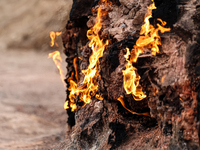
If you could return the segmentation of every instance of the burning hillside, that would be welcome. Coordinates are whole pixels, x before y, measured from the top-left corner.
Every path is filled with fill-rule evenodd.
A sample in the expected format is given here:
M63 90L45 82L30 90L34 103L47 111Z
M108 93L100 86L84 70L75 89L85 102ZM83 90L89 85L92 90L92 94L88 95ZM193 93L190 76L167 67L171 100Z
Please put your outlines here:
M200 49L199 45L200 35L199 9L200 3L194 0L178 2L174 0L169 1L147 0L140 1L128 0L122 0L78 1L73 2L70 19L66 27L66 31L62 36L65 50L68 73L65 81L67 84L67 98L64 106L67 110L68 118L68 125L72 128L68 132L68 142L64 144L66 149L142 149L198 149L199 141L198 130L199 118L198 101L199 97L198 94L200 85L199 76L199 63ZM194 8L188 10L187 7Z

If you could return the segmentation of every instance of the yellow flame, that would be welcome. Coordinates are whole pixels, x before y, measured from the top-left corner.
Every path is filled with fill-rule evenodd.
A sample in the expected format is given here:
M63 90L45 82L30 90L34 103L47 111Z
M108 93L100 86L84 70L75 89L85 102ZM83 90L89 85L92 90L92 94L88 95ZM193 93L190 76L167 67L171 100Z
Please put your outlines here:
M96 98L100 100L103 100L103 98L101 94L96 94Z
M140 35L143 35L141 36L140 36L136 43L136 47L140 49L146 47L151 49L153 55L157 55L155 54L160 52L159 51L158 45L161 45L161 41L160 37L158 33L160 31L162 33L167 32L171 30L170 28L165 28L166 22L161 20L160 18L156 19L161 22L161 26L160 24L157 24L158 28L155 29L153 25L150 24L149 19L152 18L152 10L157 8L155 6L154 0L151 1L153 2L148 8L147 6L148 10L147 14L145 14L145 23L141 28Z
M101 9L101 5L98 9L96 20L97 20L96 24L90 29L88 30L87 35L88 39L90 40L89 47L91 48L92 52L92 54L89 59L89 65L87 69L82 71L82 72L85 76L83 81L78 87L77 84L72 80L73 79L69 80L70 84L70 86L68 90L70 91L69 100L71 102L64 105L70 105L69 107L72 108L71 112L72 111L74 111L76 109L75 104L75 99L76 95L78 95L81 102L82 100L85 104L90 103L91 99L91 97L96 95L96 98L100 99L101 100L104 98L100 97L102 96L97 94L96 93L98 89L98 80L102 79L101 78L99 74L100 69L99 58L101 58L105 49L105 48L108 44L109 43L108 40L105 42L100 38L99 33L102 27L101 22L101 17L106 14L107 14L107 12ZM103 3L106 5L111 4L106 0L102 0L101 3ZM67 107L65 107L65 108L69 108Z
M51 43L50 41L50 45L52 48L55 44L58 48L58 45L55 41L56 37L57 37L63 33L61 32L57 32L51 31L50 33Z
M124 84L124 88L127 94L132 94L135 100L141 100L145 98L147 96L145 95L144 95L141 87L139 87L139 84L140 76L136 73L137 69L131 65L133 64L128 60L130 53L129 49L127 47L127 54L125 55L126 61L127 59L126 69L122 71L123 73L124 79L123 77Z
M69 101L66 101L64 104L64 109L69 109Z
M123 72L124 88L127 94L132 94L135 100L141 100L145 98L147 96L143 93L142 88L139 84L140 76L136 73L137 69L131 65L133 64L131 63L136 63L140 54L143 53L143 48L147 48L151 49L153 55L156 55L159 51L158 45L161 45L161 41L160 37L158 33L159 31L162 33L169 31L171 29L162 27L166 25L166 22L165 22L160 19L157 20L161 22L161 26L160 24L157 24L158 28L155 29L150 23L149 20L152 16L152 10L155 9L156 9L154 1L152 0L153 4L152 4L148 7L148 12L145 14L144 25L143 24L141 28L140 35L141 35L136 42L136 45L134 45L130 53L128 47L127 50L127 54L123 57L125 57L127 61L126 68ZM129 57L130 55L130 59L129 61Z
M53 58L53 60L59 71L60 77L63 83L63 84L65 88L65 83L64 79L65 79L63 71L61 67L62 59L60 55L60 52L59 51L55 51L51 53L50 52L48 58ZM55 38L62 34L62 32L57 32L51 31L50 33L51 43L50 41L50 46L53 47L56 43L57 48L58 46L59 45L55 42Z
M73 82L73 77L74 73L72 71L71 77L69 77L67 81L70 85L71 86L67 89L70 91L71 91L69 95L69 100L66 101L64 105L64 108L67 109L71 108L71 110L72 112L76 110L77 106L76 108L75 97L76 99L75 94L77 91L77 84L74 80Z
M59 51L55 51L51 53L49 53L49 57L47 58L52 58L55 64L59 70L60 77L63 83L63 84L65 88L65 83L64 79L65 79L62 68L61 67L62 59L60 55L60 52Z
M90 41L89 46L92 50L92 54L89 59L89 65L87 69L82 71L85 76L83 82L78 86L76 82L73 79L73 75L67 80L70 84L69 91L70 91L69 100L65 104L65 109L71 108L72 112L76 110L75 97L78 96L80 100L84 102L84 106L91 101L91 97L95 95L97 99L103 100L102 96L96 93L98 89L98 82L101 78L99 74L100 67L99 60L103 55L106 45L108 45L108 39L105 43L99 36L99 32L102 28L101 21L101 17L108 12L102 10L100 5L98 9L96 20L97 20L96 24L87 32L87 36ZM131 65L132 63L136 63L140 54L143 53L143 48L147 48L151 49L153 55L156 55L159 51L158 45L161 45L161 40L158 34L159 30L162 33L170 31L170 28L163 28L167 23L158 18L161 24L157 24L158 27L156 29L150 24L149 20L152 16L152 10L156 8L153 0L152 0L153 4L148 7L148 12L145 16L144 24L141 29L140 36L136 43L131 51L131 53L127 47L127 52L125 56L127 62L125 71L123 69L123 76L124 76L123 80L124 88L127 94L132 94L135 100L142 100L147 96L143 93L142 88L139 84L140 76L136 73L137 69ZM126 108L122 97L121 95L118 99L121 103L123 107L133 114L142 115L149 115L149 113L136 113ZM111 4L107 0L100 1L106 5ZM76 76L76 80L78 81L78 76Z
M77 87L77 83L79 82L78 73L78 64L76 63L78 59L76 56L73 61L74 69L75 69L75 73L76 83L73 79L74 72L73 74L73 71L70 78L68 78L68 82L70 83L70 88L69 86L68 90L71 91L69 95L69 100L66 101L64 105L64 109L69 109L70 107L72 112L76 110L77 108L75 101L75 93L78 92Z

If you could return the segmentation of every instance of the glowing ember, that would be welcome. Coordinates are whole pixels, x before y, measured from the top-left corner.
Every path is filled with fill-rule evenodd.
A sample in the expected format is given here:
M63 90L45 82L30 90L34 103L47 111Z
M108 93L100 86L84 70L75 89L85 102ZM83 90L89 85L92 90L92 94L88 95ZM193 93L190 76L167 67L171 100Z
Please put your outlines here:
M69 108L70 107L72 112L76 109L75 104L75 99L76 95L79 96L80 101L83 101L85 104L90 103L92 95L93 96L97 96L95 97L101 100L103 99L101 96L101 95L95 95L98 89L98 80L101 78L99 74L100 69L99 58L101 58L105 49L106 45L108 45L108 40L104 43L102 39L99 36L99 31L100 31L102 27L101 22L101 17L107 13L105 10L101 9L101 5L98 9L96 20L97 20L96 24L87 32L87 36L90 41L89 46L92 50L92 54L89 59L89 65L87 69L82 71L82 72L85 76L83 82L78 87L77 84L79 82L75 83L72 79L70 81L69 79L70 85L70 86L68 90L70 91L69 99L70 103L68 102L65 103L65 108ZM101 3L102 4L106 5L111 4L106 0L102 0ZM69 104L70 106L67 105Z
M163 83L165 79L166 75L164 75L161 79L161 83Z
M155 96L158 92L158 89L154 89L154 94Z
M180 101L182 101L182 106L185 107L185 104L182 98L179 98Z
M127 108L126 108L125 104L123 100L123 96L121 96L116 100L120 101L120 102L125 109L129 111L129 112L133 114L140 115L150 116L150 114L148 112L144 113L138 113L134 112Z

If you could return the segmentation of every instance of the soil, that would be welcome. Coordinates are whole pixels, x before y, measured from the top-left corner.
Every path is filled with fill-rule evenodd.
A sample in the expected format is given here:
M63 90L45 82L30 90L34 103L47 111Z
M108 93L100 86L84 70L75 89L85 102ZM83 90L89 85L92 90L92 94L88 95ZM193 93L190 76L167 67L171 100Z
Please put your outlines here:
M27 51L29 52L22 51L10 50L0 55L0 63L4 65L1 66L0 73L1 82L0 89L0 122L1 120L0 129L0 149L35 149L44 145L47 147L54 144L58 142L64 138L65 130L65 123L67 119L67 116L63 106L65 98L65 89L59 77L58 71L54 64L52 60L47 58L48 54L43 52L44 53L37 53L33 51Z
M16 150L51 149L64 139L67 128L66 125L67 117L66 112L63 107L66 97L66 93L57 68L51 58L48 59L48 53L53 52L57 48L50 48L49 45L50 40L49 35L49 31L62 31L64 28L67 21L72 2L71 0L59 0L59 2L55 0L42 0L44 1L36 0L31 1L25 0L20 0L16 1L12 0L4 0L0 2L0 65L1 63L0 72L1 83L0 87L0 150ZM63 50L60 37L58 41L63 60L65 57L61 50ZM65 68L66 64L64 60L61 66L66 74Z

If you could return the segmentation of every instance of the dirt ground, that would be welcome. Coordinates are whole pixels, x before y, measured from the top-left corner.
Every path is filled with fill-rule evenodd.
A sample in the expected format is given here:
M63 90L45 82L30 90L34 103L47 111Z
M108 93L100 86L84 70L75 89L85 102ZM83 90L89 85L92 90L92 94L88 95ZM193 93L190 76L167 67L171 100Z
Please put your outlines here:
M49 33L51 30L56 31L64 31L65 25L67 21L72 2L71 0L21 0L0 0L0 65L1 63L0 72L0 132L0 150L18 150L51 149L64 139L67 128L66 125L67 116L63 106L66 96L65 89L59 75L58 71L52 59L48 59L48 53L53 52L57 48L50 48L49 45L50 40ZM65 59L62 49L61 37L58 42L60 46L59 50L61 51L63 60ZM65 67L67 63L63 62L62 67L65 73L66 73Z

